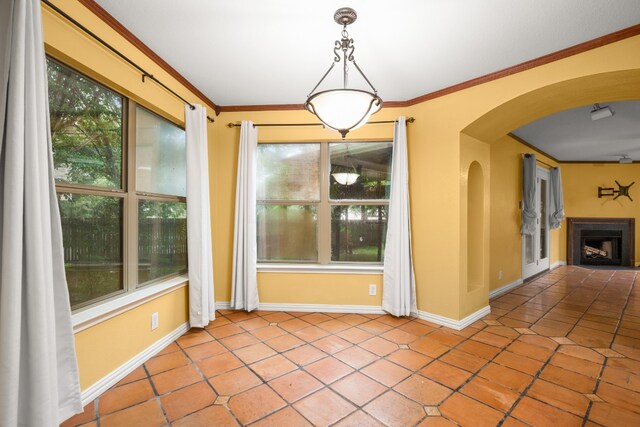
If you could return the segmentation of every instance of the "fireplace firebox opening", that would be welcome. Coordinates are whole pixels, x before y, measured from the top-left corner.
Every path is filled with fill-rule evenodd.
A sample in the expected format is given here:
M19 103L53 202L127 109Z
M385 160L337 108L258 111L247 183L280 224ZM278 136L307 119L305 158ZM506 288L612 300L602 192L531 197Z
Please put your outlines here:
M635 220L631 218L567 218L567 264L572 265L633 266L634 258L634 246Z

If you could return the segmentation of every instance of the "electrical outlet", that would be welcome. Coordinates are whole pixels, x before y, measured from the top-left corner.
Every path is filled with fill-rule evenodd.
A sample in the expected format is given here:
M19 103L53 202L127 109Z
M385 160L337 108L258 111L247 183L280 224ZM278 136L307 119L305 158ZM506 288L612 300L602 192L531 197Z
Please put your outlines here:
M159 322L159 316L158 312L154 312L151 317L151 330L154 330L158 328Z
M503 276L503 271L499 271L498 274L498 279L501 280L502 280Z
M377 293L377 285L375 284L370 284L369 287L369 295L371 296L375 296Z

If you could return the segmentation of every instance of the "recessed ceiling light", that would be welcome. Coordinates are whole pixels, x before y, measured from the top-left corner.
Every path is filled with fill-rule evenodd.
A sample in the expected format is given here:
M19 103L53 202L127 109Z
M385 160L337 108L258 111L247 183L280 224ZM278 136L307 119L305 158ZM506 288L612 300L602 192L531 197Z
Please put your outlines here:
M601 107L598 103L597 103L593 105L593 108L590 113L592 121L598 120L609 117L611 117L616 113L608 106Z
M619 163L624 164L628 164L633 163L633 159L631 158L627 155L621 155L623 156L619 159Z

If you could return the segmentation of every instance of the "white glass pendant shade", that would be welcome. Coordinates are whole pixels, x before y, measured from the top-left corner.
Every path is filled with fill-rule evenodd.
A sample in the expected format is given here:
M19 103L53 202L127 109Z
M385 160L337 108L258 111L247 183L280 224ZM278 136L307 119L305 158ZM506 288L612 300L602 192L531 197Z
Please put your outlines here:
M309 98L305 105L306 109L317 116L325 125L340 132L343 137L351 130L357 129L365 124L371 115L377 112L381 109L382 105L381 99L376 95L365 91L353 89L335 89L317 93Z
M342 185L350 185L354 183L355 183L359 176L359 174L355 173L333 173L332 175L337 182Z

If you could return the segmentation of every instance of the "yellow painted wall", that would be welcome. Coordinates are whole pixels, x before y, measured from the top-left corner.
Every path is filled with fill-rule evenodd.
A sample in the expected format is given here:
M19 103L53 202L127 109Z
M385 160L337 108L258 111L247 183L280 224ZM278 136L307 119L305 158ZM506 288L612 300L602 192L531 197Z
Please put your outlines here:
M260 298L261 302L272 303L297 304L357 305L382 306L382 274L315 274L299 273L295 274L269 273L259 273L258 277ZM369 284L376 284L378 291L376 296L369 296L368 291Z
M144 304L92 327L75 334L76 352L79 364L81 388L84 390L163 337L168 334L187 321L188 317L188 288L185 286L171 293ZM159 312L159 325L157 329L150 331L150 320L153 312Z
M519 163L507 152L493 151L493 146L509 132L529 122L561 110L600 101L640 99L640 37L634 37L539 67L405 108L381 111L375 119L390 119L403 115L416 117L416 122L408 126L409 181L412 216L412 237L418 309L458 320L472 313L484 302L489 288L495 288L519 278L520 254L519 218L513 210L517 205L517 187L510 187L504 199L492 193L513 184L519 177ZM233 234L233 214L238 136L239 130L225 128L223 123L247 120L263 123L309 122L314 118L304 111L224 112L214 127L214 148L210 153L210 164L213 176L212 197L216 299L228 301L230 293ZM460 292L466 288L466 235L462 230L465 218L462 165L473 161L486 162L470 144L465 146L463 135L468 135L480 144L490 144L489 178L491 195L487 204L490 233L485 234L491 249L484 291L474 296ZM268 276L278 287L279 294L268 293L272 285L265 282L266 276L260 275L260 288L267 298L291 295L290 300L315 301L315 290L299 285L299 277L283 275ZM337 138L334 132L305 128L263 128L259 130L260 141L301 141ZM385 129L368 125L350 136L356 138L387 138L391 136L391 126ZM552 262L564 259L560 232L553 231L551 257ZM500 220L500 206L507 208L510 232L494 234L493 225ZM337 293L331 300L332 304L346 303L344 297ZM503 281L496 281L499 268L505 272ZM367 295L363 294L357 303L369 304ZM504 261L499 261L507 248L511 248Z
M212 176L211 203L213 238L215 294L216 301L229 301L231 293L235 192L240 128L229 128L226 124L249 120L258 123L302 123L317 122L311 114L305 111L268 111L257 112L222 113L212 128L209 165ZM260 301L268 303L286 303L346 305L381 305L382 275L306 273L258 273ZM338 133L319 127L258 127L258 142L309 142L341 140ZM393 124L368 125L348 134L347 140L393 140ZM394 120L405 112L401 109L388 109L374 116L376 120ZM368 295L368 284L378 284L378 295L373 297Z
M522 251L520 231L521 219L521 212L519 205L522 198L522 154L529 153L536 153L536 158L554 166L559 166L554 161L507 135L491 144L491 238L490 290L494 290L522 278ZM560 236L564 231L566 225L563 221L560 229L552 230L550 234L550 246L551 264L564 259L560 257ZM503 272L502 280L498 278L499 271ZM565 166L560 166L563 174Z
M512 202L495 197L497 174L502 166L500 159L510 156L508 150L502 154L493 148L505 134L531 121L563 109L598 102L640 98L640 37L634 37L504 78L405 108L385 109L375 116L376 120L393 119L400 115L414 116L418 121L408 126L412 234L419 310L455 319L463 318L485 304L488 289L501 285L494 282L500 254L495 248L516 247L509 256L518 258L514 265L520 266L519 235L495 235L494 224L502 203L512 210ZM212 228L216 301L228 301L230 295L236 167L239 130L226 128L225 123L247 120L263 123L308 122L314 119L305 111L225 112L209 127ZM181 102L151 82L142 83L137 72L51 12L44 6L45 43L48 53L177 123L183 123L183 107ZM82 384L85 388L141 351L157 338L148 329L149 312L158 310L169 331L186 320L186 291L182 289L80 333L76 337ZM381 284L381 276L260 273L259 280L262 301L269 302L378 305L381 297L369 297L365 287L369 283ZM486 220L491 226L483 245L490 248L482 291L470 294L466 281L466 235L462 232L466 219L463 165L474 161L483 164L489 188ZM187 99L204 104L186 89L78 3L71 0L56 0L56 4L143 66ZM259 132L261 142L337 140L337 133L315 128L262 128ZM350 134L353 139L390 139L393 134L391 125L370 125ZM561 244L552 246L552 260L563 258ZM511 211L509 227L514 228L519 220ZM504 172L505 183L516 179L511 173ZM112 348L111 358L102 357L106 348ZM474 143L466 144L462 134L469 136ZM504 166L514 172L514 161ZM576 203L576 212L582 212L582 203ZM566 181L572 174L563 171Z
M490 145L466 135L461 136L460 172L460 236L459 305L462 313L472 313L488 305L490 254L490 194L491 188ZM473 165L475 173L470 170Z
M187 288L184 287L76 334L76 349L78 357L81 387L85 389L188 320L187 303ZM143 83L138 72L101 46L43 4L43 24L46 53L67 64L178 124L184 124L183 102L150 81ZM55 4L103 38L191 102L205 104L174 79L89 11L74 0L54 0ZM160 326L155 331L150 331L150 317L153 312L159 312ZM210 110L209 115L214 117L214 112Z
M640 163L631 164L565 164L561 165L564 188L565 212L567 217L604 217L635 218L636 222L635 243L635 265L640 265ZM623 186L635 181L637 183L629 190L634 202L625 197L621 197L614 201L612 197L597 198L598 186L618 188L613 180L618 180ZM563 251L562 256L566 256L566 229L561 235Z

